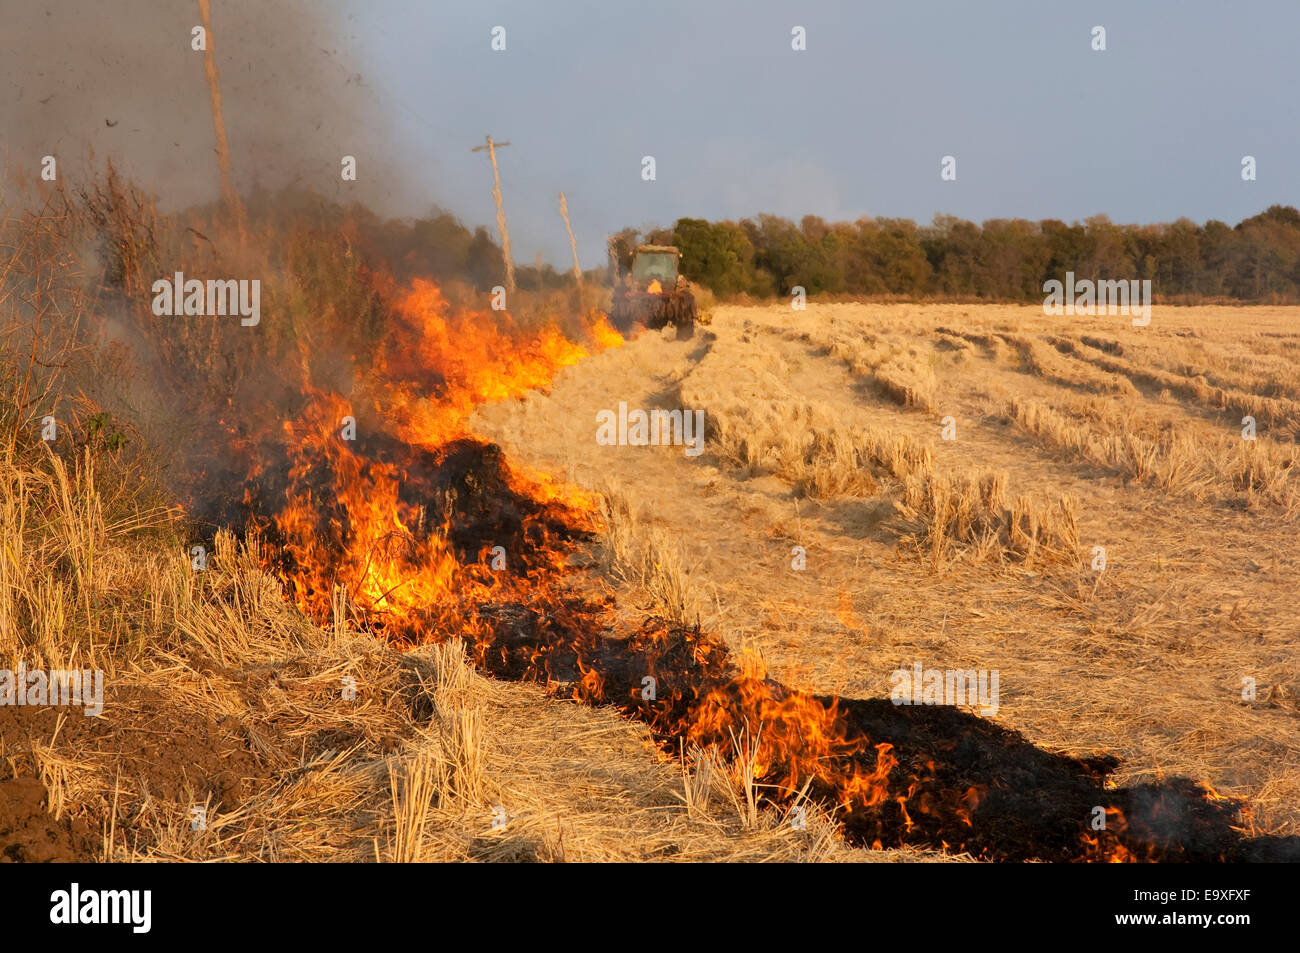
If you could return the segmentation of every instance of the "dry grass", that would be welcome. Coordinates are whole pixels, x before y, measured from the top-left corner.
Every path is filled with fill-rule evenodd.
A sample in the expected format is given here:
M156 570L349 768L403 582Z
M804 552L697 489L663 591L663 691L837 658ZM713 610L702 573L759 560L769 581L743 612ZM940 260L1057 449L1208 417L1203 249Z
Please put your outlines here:
M1022 496L1008 502L1006 473L985 473L974 476L914 478L907 480L902 499L895 505L911 530L905 540L913 544L928 560L933 569L941 568L961 553L970 556L977 562L1011 560L1030 568L1037 564L1072 564L1080 559L1076 503L1067 496L1052 504Z
M682 399L688 406L707 407L709 445L721 460L750 477L773 473L793 486L797 494L819 500L848 496L874 496L881 488L881 480L898 481L933 470L933 457L927 446L910 436L893 434L883 427L850 426L831 406L804 398L792 390L788 367L769 351L756 347L747 363L727 365L725 386L716 386L707 379L692 378L682 390Z
M765 404L725 407L712 413L711 442L721 458L751 475L772 472L790 483L799 494L816 499L829 499L842 496L872 496L879 490L881 478L904 479L933 470L933 458L929 449L911 437L894 435L881 428L851 429L839 421L828 407L795 401L782 404L771 400Z
M838 838L832 820L812 809L798 828L781 812L749 809L755 793L689 755L683 768L691 777L703 770L711 796L697 796L639 723L551 697L541 687L489 681L472 670L457 642L402 652L361 629L344 590L335 590L330 624L315 626L292 608L278 579L262 570L261 540L218 533L201 570L190 562L195 529L162 501L150 448L140 432L109 423L86 393L119 397L109 353L70 348L80 321L101 319L82 292L78 261L65 250L78 225L68 205L19 221L0 212L0 640L0 667L99 669L105 674L104 716L92 720L77 709L0 707L0 804L25 785L39 784L49 823L27 841L4 844L8 856L116 861L743 860L925 860L923 853L852 851ZM614 498L602 550L611 574L629 588L644 587L661 613L683 622L698 613L699 589L673 541ZM112 181L86 199L122 287L130 288L177 253L173 222L159 220L144 197ZM215 392L221 342L202 338L195 321L160 345L163 359L198 375L199 404ZM266 237L253 227L245 250L226 248L218 231L186 250L185 272L196 261L239 268L232 255L261 255ZM61 437L51 445L39 438L45 415L57 416ZM346 272L334 298L331 306L353 312ZM280 355L311 342L306 324L302 339L272 342ZM227 372L268 357L247 352L232 357ZM318 265L300 246L293 251L303 268Z
M1087 362L1070 360L1064 357L1061 352L1038 338L1021 334L1004 333L999 336L1018 351L1025 371L1062 386L1087 392L1113 394L1134 399L1140 393L1135 385L1126 377L1116 373L1105 373Z
M649 596L656 614L678 624L693 624L699 617L704 599L692 581L682 550L661 529L647 523L640 515L641 506L633 502L623 487L608 481L602 489L602 542L598 561L604 574L616 583L642 590Z
M1147 424L1115 413L1108 414L1100 428L1074 414L1063 413L1033 399L1011 396L1006 400L1005 411L1019 426L1051 448L1065 450L1075 459L1110 471L1137 482L1148 482L1171 494L1198 495L1209 481L1200 453L1201 448L1191 436L1168 430L1144 435L1138 429L1147 430Z
M931 352L914 343L884 344L877 338L857 340L833 339L823 341L828 347L829 353L845 362L855 376L867 379L886 397L899 405L929 411L934 411L937 384L931 359Z
M179 538L168 538L169 513L163 508L133 508L113 519L106 512L105 500L96 487L97 458L88 448L68 465L39 442L33 454L39 458L35 466L24 466L11 459L0 464L0 654L28 657L44 667L100 667L138 652L141 627L166 605L176 608L193 598L195 581L186 571ZM152 600L137 598L148 592Z
M1056 402L1061 411L1033 399L1002 392L993 397L994 406L1045 446L1066 452L1072 459L1109 471L1129 480L1151 485L1170 495L1202 499L1216 489L1219 499L1242 501L1247 506L1275 504L1289 511L1297 505L1289 477L1298 457L1295 448L1284 448L1267 439L1241 440L1230 437L1207 438L1188 427L1144 418L1134 405L1117 407L1068 399Z
M688 775L706 778L692 786L653 749L644 729L613 714L551 699L538 687L491 682L473 671L457 641L402 653L353 628L345 597L339 593L334 626L310 625L285 601L278 582L258 569L255 540L240 542L223 532L204 572L194 572L179 548L152 564L120 557L149 542L142 528L80 523L80 537L30 521L6 538L10 554L27 557L12 575L26 578L38 557L58 562L66 614L74 619L90 587L115 588L115 582L144 585L144 616L125 604L116 620L121 639L91 643L46 615L12 617L4 658L106 668L110 744L82 729L79 711L54 716L44 740L29 744L6 734L0 752L14 775L39 777L56 821L73 818L99 832L97 856L104 860L428 861L433 860L846 860L893 856L849 850L837 839L832 821L810 810L806 827L794 828L783 814L757 811L753 788L733 779L711 755L689 758ZM12 512L61 498L64 486L48 453L40 471L18 470L2 502ZM96 512L92 479L67 482L72 513ZM144 725L159 740L144 746L130 740ZM10 591L24 605L45 589ZM612 546L642 546L635 537L623 535ZM101 622L115 610L91 602ZM662 573L662 562L642 563L645 573ZM195 807L206 813L200 830L192 826Z
M754 643L786 682L867 698L888 692L890 670L913 663L1001 670L1004 695L997 719L1050 748L1082 755L1109 751L1121 757L1120 784L1183 775L1248 801L1257 827L1282 833L1298 831L1295 630L1293 449L1283 407L1253 399L1296 400L1297 308L1161 308L1145 329L1106 317L1060 321L1033 307L832 303L792 316L788 308L720 306L710 331L690 350L646 338L583 367L520 412L484 408L477 420L489 435L508 422L516 455L544 465L585 433L557 435L549 420L589 420L595 408L669 400L706 410L710 452L697 460L608 451L578 481L614 476L652 504L655 523L686 551L696 582L713 592L712 622L734 647ZM933 372L930 408L877 381L876 371L898 354ZM1247 406L1259 410L1257 440L1241 439ZM919 448L886 466L880 446ZM956 420L956 440L940 439L940 419ZM1246 676L1260 687L1256 700L1241 697ZM794 546L807 555L806 568L791 564Z
M591 454L590 433L566 443L538 421L590 421L589 405L677 403L707 410L710 454L698 459L660 448L603 448L604 536L594 561L637 606L688 623L705 611L722 639L755 641L787 682L862 696L883 694L889 671L914 659L1005 673L1000 720L1055 751L1120 753L1122 782L1182 773L1249 800L1256 825L1284 833L1300 830L1293 600L1297 394L1292 312L1255 311L1259 331L1242 339L1217 309L1168 312L1143 331L1103 323L1065 329L1032 309L969 306L811 307L791 329L788 309L716 308L716 322L688 346L648 337L571 369L551 392L514 405L537 456ZM93 404L76 402L56 369L86 359L104 392L113 390L101 356L73 353L71 327L89 318L75 259L58 257L75 224L61 211L0 226L0 660L105 670L109 716L93 736L80 712L25 712L0 735L0 784L39 782L51 822L79 855L115 860L902 860L918 854L847 850L825 813L761 810L753 754L762 725L740 732L727 752L661 752L638 724L475 673L455 643L400 652L359 629L345 592L337 591L330 625L311 625L286 602L279 580L259 569L258 540L219 535L203 572L189 564L192 529L161 502L143 439L110 445ZM183 248L139 195L113 187L93 198L128 287L155 263L232 262L230 249ZM289 338L231 356L231 374L312 348L312 306L288 280L266 292L294 297ZM340 282L319 293L338 314L363 313L361 284L297 243L292 257ZM167 341L164 357L209 379L225 343L188 331ZM51 450L35 437L45 414L58 416L66 437ZM938 415L958 420L958 440L938 440ZM1082 550L1109 552L1106 570L1088 568ZM1246 413L1261 425L1255 442L1237 436ZM807 569L791 569L790 542L807 549ZM1242 698L1242 678L1258 682L1258 697ZM267 252L255 229L245 255Z
M1136 384L1167 391L1176 396L1189 398L1202 407L1215 410L1227 410L1237 414L1253 416L1261 429L1267 428L1279 439L1295 440L1300 431L1300 402L1285 397L1271 397L1214 385L1202 374L1182 374L1172 373L1150 364L1141 365L1064 336L1051 336L1047 339L1060 350L1106 371L1123 375Z
M1231 451L1220 456L1215 462L1215 468L1233 487L1244 495L1248 505L1259 501L1284 505L1289 515L1297 508L1297 494L1291 479L1298 461L1297 449L1282 452L1261 441L1242 441Z

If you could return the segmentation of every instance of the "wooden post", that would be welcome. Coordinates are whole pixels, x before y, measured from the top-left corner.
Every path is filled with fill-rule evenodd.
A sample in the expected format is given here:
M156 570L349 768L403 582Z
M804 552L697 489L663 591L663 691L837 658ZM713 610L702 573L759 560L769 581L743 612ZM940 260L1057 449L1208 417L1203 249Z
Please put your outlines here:
M565 195L562 191L559 195L559 208L564 221L570 244L573 258L573 273L577 286L581 289L583 280L579 260L575 237L570 222Z
M511 294L515 289L515 276L507 225L502 198L498 166L495 153L496 149L509 146L509 142L495 143L491 136L486 136L486 145L474 147L472 151L488 151L494 176L493 196L496 205L497 223L501 239L503 256L506 272L506 291Z
M219 84L219 77L214 55L214 43L211 22L210 0L198 0L199 10L204 32L204 59L206 76L210 94L210 101L216 139L216 147L223 197L228 211L235 220L242 244L245 236L245 218L243 205L232 183L230 151L222 111L222 100Z

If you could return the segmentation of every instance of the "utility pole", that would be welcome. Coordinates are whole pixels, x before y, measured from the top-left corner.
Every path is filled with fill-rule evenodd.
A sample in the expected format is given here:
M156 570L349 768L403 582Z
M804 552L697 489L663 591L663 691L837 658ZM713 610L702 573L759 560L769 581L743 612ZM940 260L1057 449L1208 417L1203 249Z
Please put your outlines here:
M580 289L582 285L582 272L580 267L576 242L569 218L565 194L562 191L559 195L559 208L564 221L570 244L573 258L573 272L576 284Z
M496 157L496 149L509 146L509 142L495 143L491 136L485 136L486 144L471 149L475 152L486 150L490 156L494 179L493 195L496 207L497 223L501 239L503 256L506 272L506 292L512 294L515 289L515 276L507 225L502 198L498 165Z
M214 44L211 23L211 10L209 0L197 0L204 33L204 61L216 139L216 146L222 193L228 212L234 218L242 243L245 236L245 217L243 207L232 181L230 151L222 111L222 99L219 84L219 77L214 56Z

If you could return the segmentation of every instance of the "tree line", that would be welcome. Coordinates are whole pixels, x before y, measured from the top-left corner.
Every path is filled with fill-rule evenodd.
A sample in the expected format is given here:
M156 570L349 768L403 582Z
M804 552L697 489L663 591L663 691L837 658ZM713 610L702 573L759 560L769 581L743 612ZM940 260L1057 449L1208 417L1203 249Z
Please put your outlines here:
M797 222L770 214L733 222L681 217L671 229L625 229L612 238L613 254L625 263L638 242L676 245L682 253L682 273L720 296L788 296L797 285L810 294L887 295L1023 301L1042 300L1044 282L1072 271L1081 279L1151 279L1153 292L1165 300L1234 300L1246 302L1300 303L1300 213L1294 207L1276 205L1233 226L1212 219L1201 226L1183 217L1169 224L1118 225L1101 215L1070 224L1056 220L992 219L981 225L941 214L927 227L906 219L879 218L830 223L810 214Z
M992 219L979 224L940 214L927 227L896 217L829 223L811 214L798 221L766 214L734 222L680 217L671 228L624 229L610 238L611 253L625 272L638 243L677 245L685 276L719 296L785 297L797 286L814 295L938 297L1008 301L1042 301L1044 283L1073 271L1078 279L1151 280L1153 292L1163 300L1300 303L1300 212L1290 206L1276 205L1233 226L1212 219L1201 226L1184 217L1167 224L1115 225L1104 214L1070 224L1057 220ZM289 187L275 194L259 193L249 205L258 218L316 219L325 228L343 227L379 258L399 280L416 275L463 283L484 292L504 280L500 246L486 227L468 228L451 213L436 208L419 218L385 219L356 204L346 207ZM555 290L573 286L569 270L518 262L517 277L521 289ZM608 282L609 263L588 262L587 281Z

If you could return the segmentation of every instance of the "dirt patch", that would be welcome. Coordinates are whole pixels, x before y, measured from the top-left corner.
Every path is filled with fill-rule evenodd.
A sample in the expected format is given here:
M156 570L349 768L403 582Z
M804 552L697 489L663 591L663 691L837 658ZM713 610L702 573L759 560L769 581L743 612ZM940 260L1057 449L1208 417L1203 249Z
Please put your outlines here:
M178 706L150 687L125 687L106 693L104 714L89 718L78 708L0 707L0 752L8 778L0 782L0 854L11 860L96 860L101 849L99 834L91 835L86 810L57 821L49 810L52 797L57 805L59 788L73 788L106 809L116 799L119 811L131 815L147 797L203 805L222 812L237 809L264 776L238 718L215 720ZM77 765L70 771L64 766L69 758Z
M44 787L36 777L18 777L0 782L0 862L69 862L91 859L99 847L86 822L65 817L57 820L47 810L47 795Z

